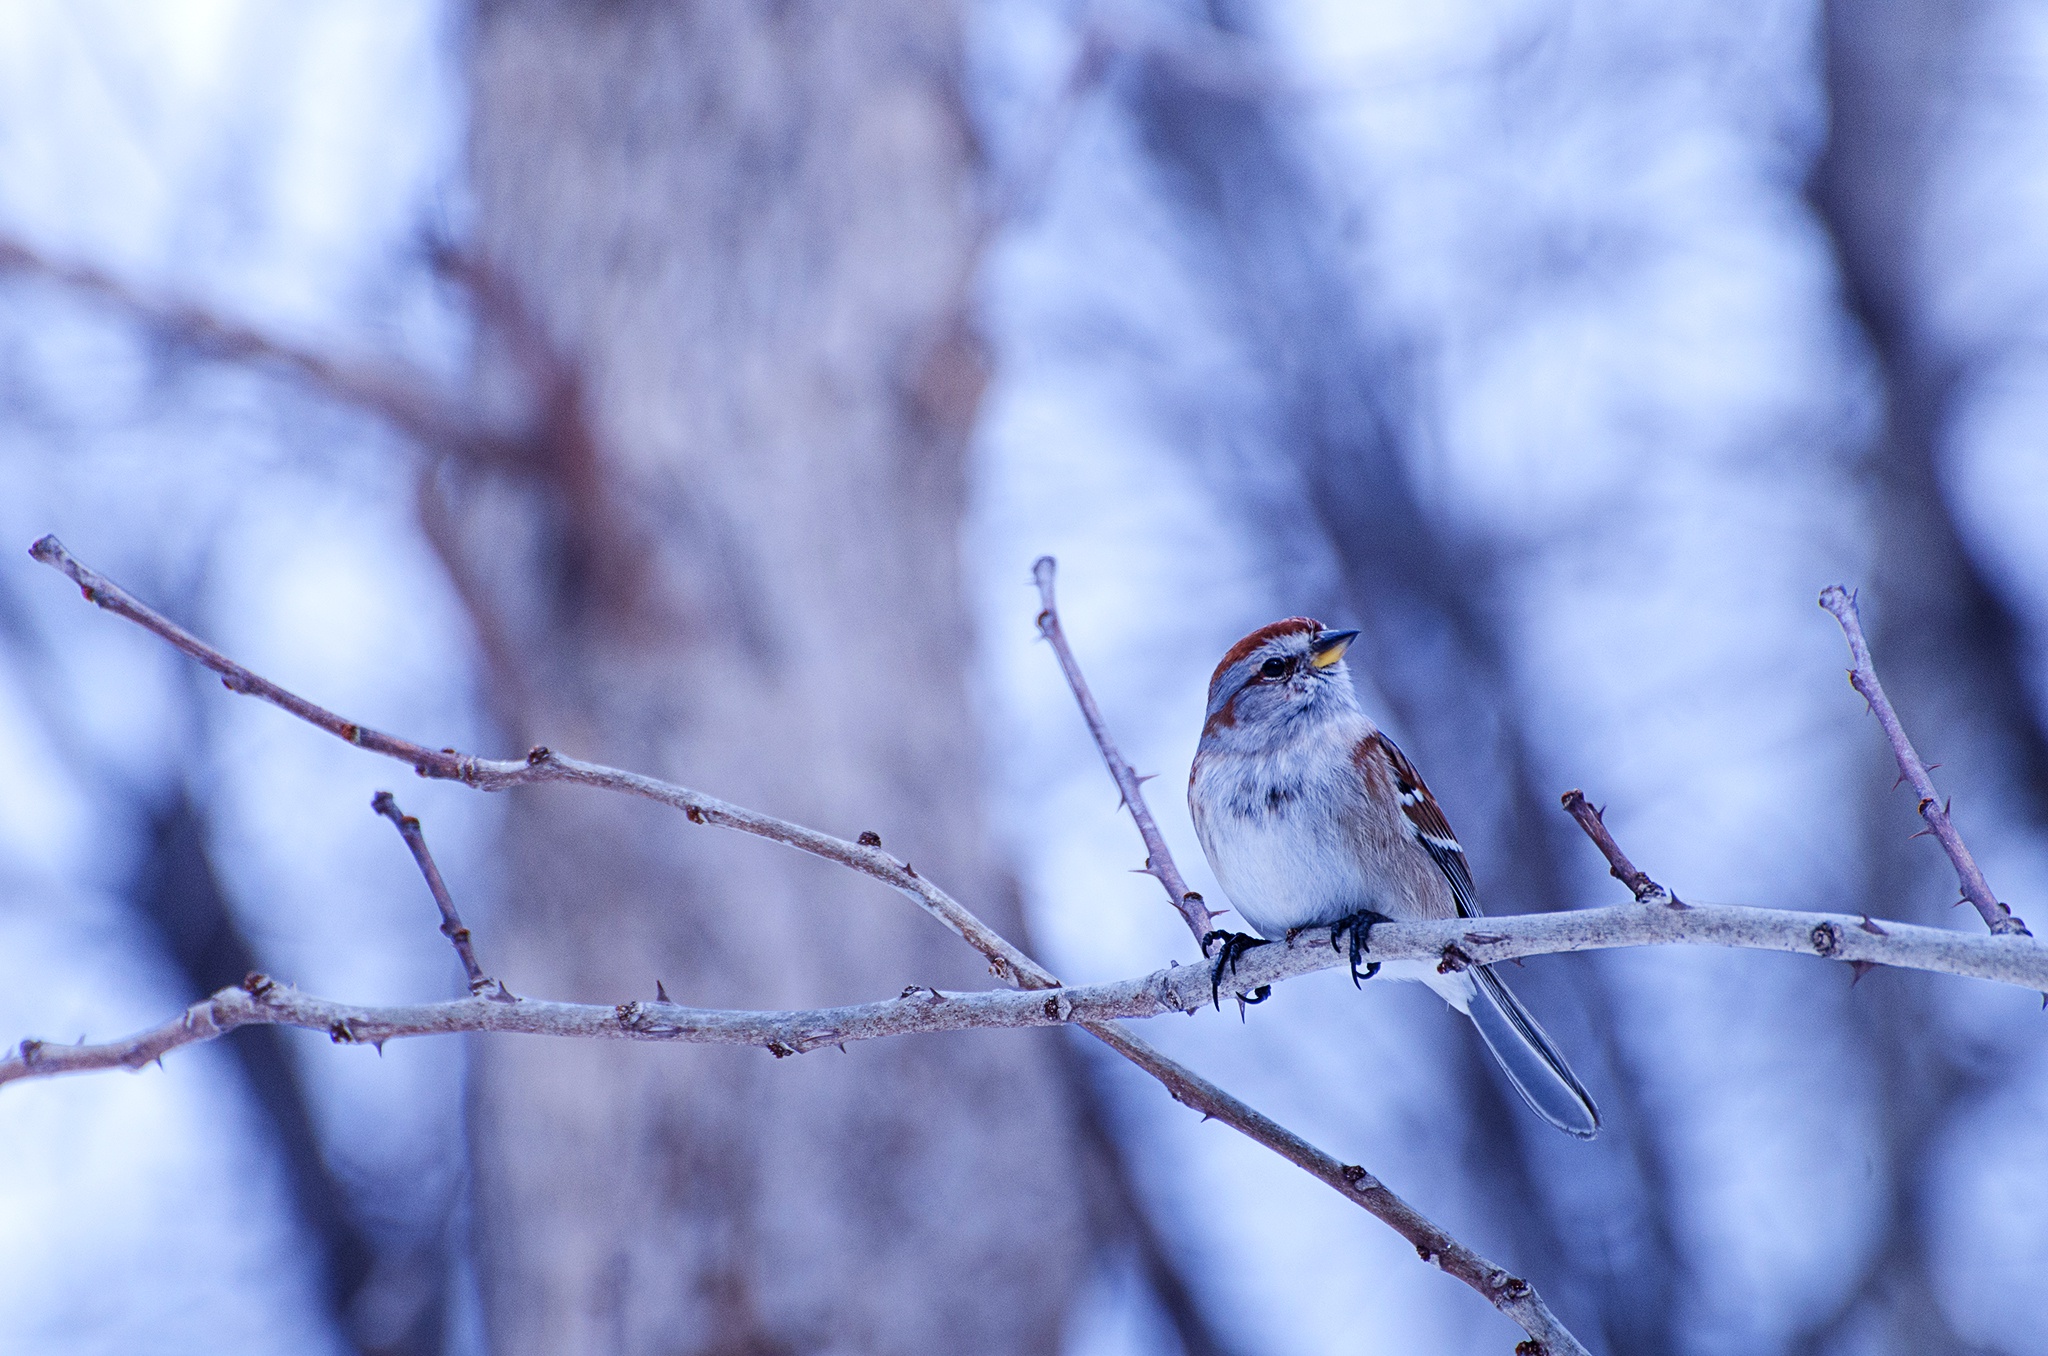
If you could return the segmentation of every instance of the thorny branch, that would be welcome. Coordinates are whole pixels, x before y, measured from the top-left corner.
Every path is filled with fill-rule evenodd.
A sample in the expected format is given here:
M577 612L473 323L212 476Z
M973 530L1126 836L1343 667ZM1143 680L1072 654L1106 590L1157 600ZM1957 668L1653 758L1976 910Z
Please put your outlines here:
M537 745L521 760L484 759L449 748L434 749L343 718L251 672L128 594L117 584L72 557L54 536L46 536L32 545L31 556L71 577L88 600L145 628L220 675L228 690L259 698L358 747L407 763L422 777L457 781L486 792L549 782L574 782L642 797L682 811L692 822L736 829L819 856L881 880L906 895L989 958L992 974L1035 976L1044 988L1057 984L1048 973L905 863L882 851L877 842L850 842L746 809L673 783L567 757Z
M1208 1000L1201 986L1161 984L1158 976L1075 989L951 993L914 985L898 999L817 1009L773 1011L702 1009L659 999L613 1006L499 998L492 993L428 1004L365 1006L316 997L252 972L239 986L224 988L167 1023L122 1040L96 1045L54 1045L30 1039L0 1061L0 1082L120 1067L138 1069L181 1047L211 1040L244 1025L282 1025L326 1032L335 1042L377 1045L392 1039L470 1031L752 1046L780 1057L887 1036L978 1028L1014 1028L1097 1022L1198 1008Z
M1054 588L1057 565L1054 557L1046 556L1035 561L1032 574L1042 602L1037 624L1040 633L1052 646L1076 700L1124 801L1138 828L1147 851L1146 872L1159 880L1206 954L1203 938L1213 930L1213 915L1200 896L1187 888L1142 795L1143 778L1124 760L1113 739L1067 641L1057 611Z
M419 821L401 810L390 791L379 791L373 796L372 807L375 812L391 820L414 858L442 917L441 931L451 942L464 969L468 987L473 996L489 995L494 1001L511 1002L517 1000L501 982L487 975L476 958L470 931L462 922L451 895L427 846Z
M328 1029L345 1020L350 1039L366 1041L467 1031L502 1031L752 1045L786 1054L843 1042L927 1031L1077 1024L1091 1031L1112 1020L1197 1012L1212 1003L1207 967L1172 965L1145 975L1078 988L1024 981L1016 992L946 993L918 986L900 999L850 1007L787 1011L701 1010L665 1001L617 1008L500 998L495 991L440 1004L368 1007L312 997L254 976L254 1005L230 988L195 1006L213 1012L106 1045L54 1047L33 1041L0 1061L0 1083L36 1075L142 1065L179 1046L205 1040L239 1025L268 1023ZM1856 916L1675 903L1658 909L1627 905L1558 913L1376 924L1371 952L1377 958L1429 960L1447 970L1532 956L1640 945L1696 945L1768 950L1860 965L1889 964L2048 990L2048 948L2030 938L1982 936ZM1246 953L1235 983L1274 984L1344 964L1344 957L1318 936L1306 935Z
M1865 698L1887 736L1903 779L1910 783L1918 799L1917 811L1947 854L1959 878L1962 894L1974 905L1993 934L2031 935L2022 921L1997 899L1951 819L1947 803L1936 791L1928 768L1915 750L1878 679L1862 627L1855 595L1840 585L1831 585L1820 594L1819 604L1837 618L1847 638L1853 664L1849 674L1852 685Z

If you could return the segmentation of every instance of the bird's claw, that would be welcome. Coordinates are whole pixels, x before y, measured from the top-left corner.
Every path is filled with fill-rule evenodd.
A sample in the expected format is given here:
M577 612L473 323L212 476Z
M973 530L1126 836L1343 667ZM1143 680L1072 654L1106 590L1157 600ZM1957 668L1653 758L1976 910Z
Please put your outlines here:
M1350 972L1355 987L1361 987L1361 981L1375 976L1381 968L1381 962L1368 960L1362 973L1359 967L1360 961L1369 953L1371 929L1375 924L1396 921L1389 916L1370 909L1363 909L1336 921L1330 925L1329 937L1332 951L1339 950L1339 939L1348 936L1348 960Z
M1257 938L1241 933L1217 930L1203 936L1201 943L1206 955L1211 944L1221 939L1222 944L1214 953L1211 972L1212 986L1212 1001L1220 1012L1220 990L1226 966L1234 977L1240 959L1252 949L1269 944L1269 939ZM1270 986L1260 986L1249 999L1241 994L1237 995L1241 1013L1244 1007L1265 1001L1270 995Z

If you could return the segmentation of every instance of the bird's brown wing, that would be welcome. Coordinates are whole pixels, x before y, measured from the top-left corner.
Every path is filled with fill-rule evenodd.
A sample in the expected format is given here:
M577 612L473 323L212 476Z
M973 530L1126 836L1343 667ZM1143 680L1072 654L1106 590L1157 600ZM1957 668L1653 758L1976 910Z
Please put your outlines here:
M1371 736L1369 742L1376 743L1391 774L1400 807L1416 839L1447 878L1460 917L1475 917L1481 914L1476 898L1476 891L1463 850L1434 796L1402 751L1382 731Z

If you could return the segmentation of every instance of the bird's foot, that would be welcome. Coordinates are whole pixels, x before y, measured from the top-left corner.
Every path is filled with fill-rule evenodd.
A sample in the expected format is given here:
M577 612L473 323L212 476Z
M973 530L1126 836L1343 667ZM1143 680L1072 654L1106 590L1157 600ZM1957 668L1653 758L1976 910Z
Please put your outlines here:
M1240 959L1252 949L1270 944L1269 939L1257 938L1241 933L1219 930L1204 935L1201 943L1206 954L1211 944L1221 939L1221 945L1214 951L1211 974L1212 982L1212 1000L1220 1011L1220 990L1226 967L1234 977ZM1270 986L1259 986L1248 999L1244 994L1237 994L1241 1015L1244 1007L1265 1001L1271 994Z
M1362 973L1359 962L1369 954L1371 929L1375 924L1396 921L1389 916L1370 909L1363 909L1329 924L1329 939L1333 951L1339 950L1339 938L1348 938L1348 960L1350 973L1356 987L1360 987L1362 980L1374 977L1382 967L1380 962L1368 960Z

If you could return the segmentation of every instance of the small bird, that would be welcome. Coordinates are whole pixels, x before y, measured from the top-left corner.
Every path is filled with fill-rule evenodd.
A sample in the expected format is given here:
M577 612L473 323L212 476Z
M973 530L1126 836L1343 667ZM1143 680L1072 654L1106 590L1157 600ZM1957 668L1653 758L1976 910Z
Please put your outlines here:
M1332 946L1349 933L1354 983L1375 922L1480 916L1466 856L1437 802L1405 756L1360 708L1343 656L1358 631L1326 629L1314 619L1293 617L1259 628L1233 645L1213 672L1205 723L1189 779L1189 808L1206 857L1235 910L1262 936L1222 933L1213 976L1219 981L1245 950L1310 929L1329 928ZM1487 1047L1530 1107L1551 1124L1581 1139L1596 1135L1600 1116L1588 1093L1535 1020L1488 966L1444 972L1424 961L1387 962L1388 976L1421 980L1475 1023ZM1382 967L1370 962L1363 978Z

